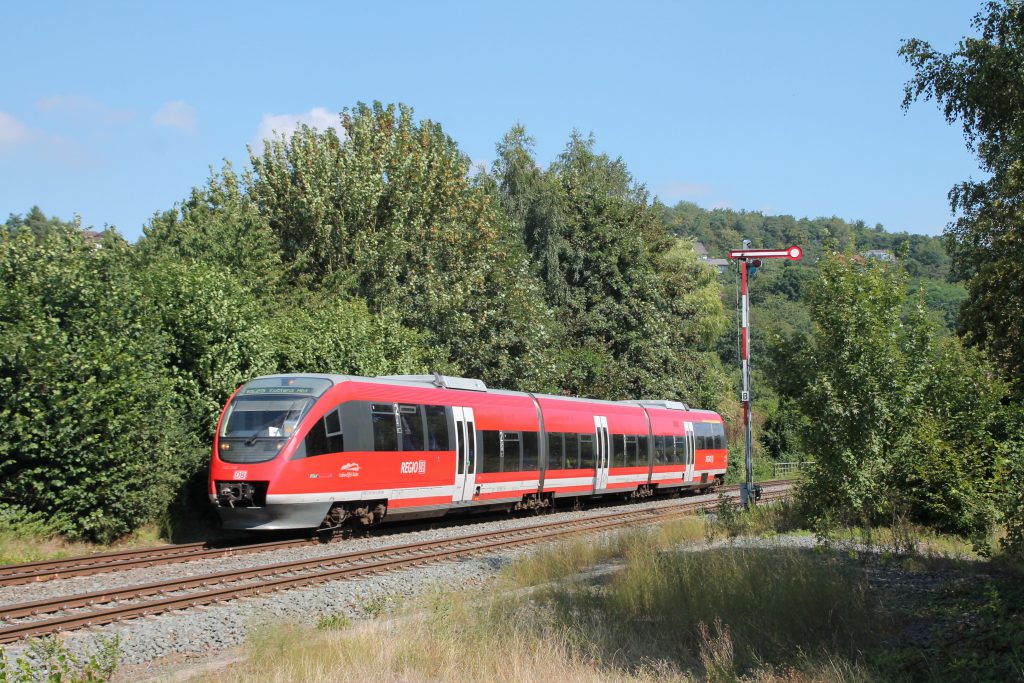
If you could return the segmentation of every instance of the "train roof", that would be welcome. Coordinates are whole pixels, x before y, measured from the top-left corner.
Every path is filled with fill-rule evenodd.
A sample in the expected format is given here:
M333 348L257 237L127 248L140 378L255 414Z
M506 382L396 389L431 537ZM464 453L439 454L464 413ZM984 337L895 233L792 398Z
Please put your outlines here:
M328 379L335 384L347 381L448 389L452 390L482 392L498 395L532 396L539 398L563 401L649 408L685 411L718 415L714 411L693 408L682 402L670 400L629 400L613 401L580 397L522 392L490 388L480 379L442 375L438 373L431 375L391 375L368 377L322 373L282 373L263 376L255 379L300 378Z

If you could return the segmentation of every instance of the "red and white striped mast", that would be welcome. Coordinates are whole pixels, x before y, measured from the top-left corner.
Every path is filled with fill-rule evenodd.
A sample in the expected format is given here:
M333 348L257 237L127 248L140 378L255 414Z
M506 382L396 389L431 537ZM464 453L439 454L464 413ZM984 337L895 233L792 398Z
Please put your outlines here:
M749 507L754 492L752 456L752 403L750 381L750 346L749 323L748 264L755 269L761 266L761 259L770 258L786 258L792 260L800 260L802 256L802 249L796 245L783 249L749 249L750 240L744 240L742 249L729 251L729 259L738 260L740 265L741 287L741 348L740 355L742 378L741 401L743 405L744 430L745 434L745 459L746 475L745 482L741 487L741 502L745 507Z

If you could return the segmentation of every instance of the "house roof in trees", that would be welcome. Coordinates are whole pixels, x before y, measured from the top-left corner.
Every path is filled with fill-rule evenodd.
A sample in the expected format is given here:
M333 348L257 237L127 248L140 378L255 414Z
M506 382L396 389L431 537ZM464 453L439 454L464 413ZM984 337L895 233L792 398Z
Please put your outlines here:
M876 259L886 261L896 261L895 256L888 250L875 249L862 252L859 255L866 259Z

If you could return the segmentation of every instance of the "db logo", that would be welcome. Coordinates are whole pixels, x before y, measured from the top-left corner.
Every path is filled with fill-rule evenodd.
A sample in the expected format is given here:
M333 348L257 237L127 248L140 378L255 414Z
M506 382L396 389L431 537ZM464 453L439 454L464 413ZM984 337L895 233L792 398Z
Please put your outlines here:
M233 480L245 480L247 477L247 470L236 470L233 474Z
M414 461L402 462L400 468L400 473L405 474L425 474L426 464L425 460L421 460L419 461Z

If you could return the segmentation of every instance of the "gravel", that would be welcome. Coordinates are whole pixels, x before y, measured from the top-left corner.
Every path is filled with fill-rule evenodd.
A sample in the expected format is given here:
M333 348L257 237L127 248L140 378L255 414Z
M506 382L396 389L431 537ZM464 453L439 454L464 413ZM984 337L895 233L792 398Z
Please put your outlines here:
M208 657L243 644L254 625L274 621L316 622L322 618L340 614L354 621L377 613L391 602L408 599L441 586L477 587L493 579L500 569L526 550L514 549L356 579L341 580L118 623L96 628L68 632L63 638L69 650L76 655L91 653L103 644L101 638L120 638L120 665L137 665L168 657ZM319 557L410 542L437 540L471 533L524 527L543 521L597 516L624 509L658 508L678 504L679 500L671 499L635 504L601 507L586 511L564 512L538 517L520 517L370 538L352 539L329 545L312 545L305 547L74 578L0 589L0 605L246 568L287 561ZM18 643L5 646L9 662L25 652L26 644ZM717 493L688 499L716 504Z

